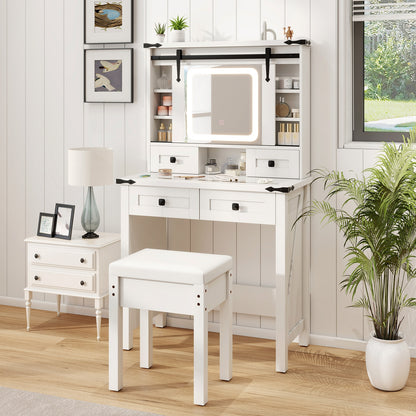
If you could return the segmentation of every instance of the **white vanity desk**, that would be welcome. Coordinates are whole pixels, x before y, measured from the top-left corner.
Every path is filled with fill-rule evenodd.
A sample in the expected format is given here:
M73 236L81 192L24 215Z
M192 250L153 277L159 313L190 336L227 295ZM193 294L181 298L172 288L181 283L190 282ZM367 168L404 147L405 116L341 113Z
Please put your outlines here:
M310 178L300 180L286 179L275 179L266 184L259 184L257 178L239 178L240 182L224 182L195 179L159 179L155 173L148 177L128 177L136 183L121 185L121 243L122 257L145 247L158 248L167 248L167 219L172 218L258 224L265 224L275 226L275 287L253 286L234 284L233 291L233 312L271 317L275 317L276 327L276 371L286 372L288 367L288 344L299 336L300 345L307 346L309 342L310 322L310 301L309 284L310 250L309 222L300 223L292 230L292 224L309 200ZM135 320L128 310L124 310L124 349L132 349L132 332ZM269 192L264 189L270 186L277 187L295 187L289 192Z

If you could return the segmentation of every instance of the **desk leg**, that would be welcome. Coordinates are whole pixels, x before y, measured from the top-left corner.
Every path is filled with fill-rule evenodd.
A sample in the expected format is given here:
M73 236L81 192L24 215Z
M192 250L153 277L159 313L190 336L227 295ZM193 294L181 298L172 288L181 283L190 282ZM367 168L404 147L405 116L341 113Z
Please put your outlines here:
M57 316L60 316L61 300L61 295L57 295L56 301L57 303Z
M97 336L97 340L100 341L101 320L102 314L103 302L103 298L99 298L95 299L96 319Z
M28 290L26 290L25 293L25 303L26 309L27 331L30 331L30 322L31 308L32 292Z
M220 306L220 379L223 380L228 381L232 379L232 350L233 346L232 325L232 273L228 272L226 276L226 299Z
M276 371L286 373L288 368L288 312L287 303L288 279L290 268L290 249L289 244L290 228L288 210L288 200L286 195L281 194L277 194L276 199L276 289Z
M122 332L123 328L122 315L122 309L120 306L119 279L117 276L110 276L109 314L109 389L115 391L121 390L123 386L123 373L122 350Z

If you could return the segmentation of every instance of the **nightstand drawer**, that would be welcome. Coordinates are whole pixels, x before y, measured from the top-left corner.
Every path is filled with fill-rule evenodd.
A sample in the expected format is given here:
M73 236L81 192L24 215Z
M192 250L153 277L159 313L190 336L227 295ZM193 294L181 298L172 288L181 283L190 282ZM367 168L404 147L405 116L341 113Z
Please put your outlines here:
M62 247L43 244L28 244L28 258L31 264L36 265L45 265L65 267L71 267L79 269L94 270L96 267L95 263L96 261L96 255L95 250L91 250L73 247Z
M82 292L94 292L96 284L96 277L95 273L82 272L73 272L51 268L31 267L28 272L28 284L29 288L43 288L71 290Z
M195 219L199 219L199 191L196 189L189 189L166 187L130 187L129 194L129 215L140 215L157 217Z
M200 199L200 220L207 220L234 222L263 224L275 224L275 196L271 194L256 193L252 192L219 191L201 190Z

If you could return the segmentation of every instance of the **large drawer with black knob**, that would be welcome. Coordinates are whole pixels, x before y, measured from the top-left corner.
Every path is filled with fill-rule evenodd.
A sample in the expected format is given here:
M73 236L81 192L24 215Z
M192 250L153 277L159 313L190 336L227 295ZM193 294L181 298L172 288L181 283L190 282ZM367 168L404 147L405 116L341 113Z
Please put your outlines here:
M96 252L93 248L92 250L82 248L61 246L42 244L37 244L29 243L27 253L29 262L33 265L42 265L77 268L77 269L94 270L96 267Z
M200 190L200 220L206 220L247 223L264 224L275 224L275 195L252 192L222 191L221 190Z
M246 157L247 161L246 170L247 176L257 177L286 178L294 179L300 177L300 157L298 149L248 149Z
M207 154L206 149L200 148L196 146L190 146L151 144L150 167L152 172L157 172L161 169L172 169L172 174L196 174L204 172L204 165L207 159Z
M33 266L28 269L28 288L61 289L83 292L94 292L96 288L96 274L93 272L67 271L60 269Z
M199 193L198 189L193 189L169 187L158 187L132 186L129 189L129 215L137 215L172 218L199 219Z

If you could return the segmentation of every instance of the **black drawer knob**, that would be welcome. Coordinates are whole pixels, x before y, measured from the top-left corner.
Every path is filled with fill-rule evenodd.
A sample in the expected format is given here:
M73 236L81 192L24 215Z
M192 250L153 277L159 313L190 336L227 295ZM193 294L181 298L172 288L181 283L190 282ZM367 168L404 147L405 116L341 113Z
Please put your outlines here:
M80 283L81 286L83 286L87 283L85 281L81 280Z
M176 157L172 156L170 158L170 163L176 163L177 160Z
M161 206L165 206L166 204L166 200L162 198L161 197L158 201L158 205Z
M273 160L269 160L268 163L268 167L275 167L275 161Z
M34 280L36 281L40 280L40 277L38 276L34 276Z
M240 208L239 203L232 203L232 210L235 211L239 211Z
M84 258L80 258L80 263L85 263L85 259Z
M34 256L35 259L38 259L40 257L39 254L35 253Z

